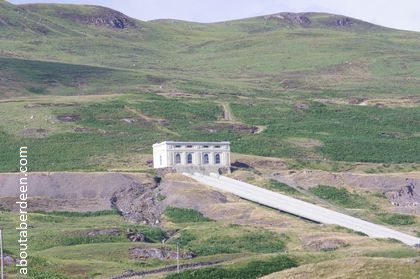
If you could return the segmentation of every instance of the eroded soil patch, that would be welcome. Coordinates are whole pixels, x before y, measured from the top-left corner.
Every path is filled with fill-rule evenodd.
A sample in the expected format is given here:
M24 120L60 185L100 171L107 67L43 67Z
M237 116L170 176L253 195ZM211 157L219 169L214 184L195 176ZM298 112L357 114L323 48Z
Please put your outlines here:
M74 114L68 114L64 115L58 115L57 118L59 121L66 122L75 122L80 120L81 119L80 115Z

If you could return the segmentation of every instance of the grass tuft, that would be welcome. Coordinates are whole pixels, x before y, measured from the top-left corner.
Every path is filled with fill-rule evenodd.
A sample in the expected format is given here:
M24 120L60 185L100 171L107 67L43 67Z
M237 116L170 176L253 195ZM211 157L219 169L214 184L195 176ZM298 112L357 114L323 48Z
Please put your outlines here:
M360 195L351 193L346 189L323 185L319 185L310 189L310 191L315 195L321 198L334 203L340 206L351 208L361 208L365 206L366 202Z
M191 209L180 208L172 207L167 207L164 213L169 219L171 221L175 223L179 223L200 222L208 222L212 220L208 218L203 216L203 214L195 210Z

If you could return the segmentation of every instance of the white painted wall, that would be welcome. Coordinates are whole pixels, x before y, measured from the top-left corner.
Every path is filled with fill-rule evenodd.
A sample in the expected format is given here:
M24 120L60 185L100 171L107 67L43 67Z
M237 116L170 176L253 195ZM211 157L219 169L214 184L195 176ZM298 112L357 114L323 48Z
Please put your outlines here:
M230 167L230 142L172 142L166 141L159 143L153 145L153 164L154 168L158 168L173 167L177 165L183 166L199 166L204 167L208 166L215 167L213 166ZM188 165L187 158L188 154L192 154L192 163ZM176 162L176 154L180 155L181 162L178 165ZM204 159L206 153L208 156L208 164L205 164ZM216 163L216 159L217 153L220 157L220 163Z

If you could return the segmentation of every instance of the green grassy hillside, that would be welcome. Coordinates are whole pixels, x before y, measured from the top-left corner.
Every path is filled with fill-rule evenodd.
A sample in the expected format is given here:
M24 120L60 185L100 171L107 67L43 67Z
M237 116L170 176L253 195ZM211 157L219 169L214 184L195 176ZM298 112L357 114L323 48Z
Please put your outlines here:
M132 153L150 154L152 142L168 139L199 140L231 140L234 152L302 160L395 163L420 163L420 131L419 96L420 54L418 33L393 30L343 16L316 13L294 14L283 13L269 16L209 24L204 24L173 20L139 21L112 10L94 6L52 5L13 5L2 0L0 8L0 105L1 171L14 171L17 167L12 163L19 145L30 145L33 170L80 170L135 168ZM223 108L230 108L234 119L223 120ZM317 142L312 146L302 145L302 141ZM76 116L63 122L63 115ZM256 134L254 127L264 127Z

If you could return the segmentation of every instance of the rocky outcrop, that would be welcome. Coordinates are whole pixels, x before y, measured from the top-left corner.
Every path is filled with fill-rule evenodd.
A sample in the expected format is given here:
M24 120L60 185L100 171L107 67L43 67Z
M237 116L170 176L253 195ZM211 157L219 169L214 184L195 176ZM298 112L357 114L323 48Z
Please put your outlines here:
M385 192L385 196L386 196L393 206L400 207L410 208L418 212L420 212L420 192L418 188L413 182L407 181L407 185L398 190Z
M111 202L114 208L118 209L122 216L131 222L147 224L158 224L163 208L160 207L156 198L156 192L152 185L147 185L141 184L134 180L128 187L119 191L115 192L111 199Z
M150 242L148 243L154 242L147 237L147 236L142 233L135 231L129 230L127 233L127 238L132 241L135 242Z
M83 9L78 9L72 6L66 5L48 5L49 9L45 9L45 5L41 4L29 4L20 6L26 11L33 12L47 13L50 15L66 20L81 24L92 25L102 27L120 29L133 28L137 26L135 20L117 11L108 8L97 6L83 6Z
M277 14L271 15L265 17L265 19L283 20L287 22L292 25L296 25L304 27L308 27L311 23L311 21L308 16L304 13L281 13Z
M96 26L106 27L111 28L124 29L129 27L133 27L135 26L134 22L130 20L127 16L118 12L111 10L106 10L103 14L78 17L77 20L85 24L92 24Z
M353 24L353 20L350 18L344 17L346 18L340 18L335 21L335 25L339 27L344 26L348 26Z

